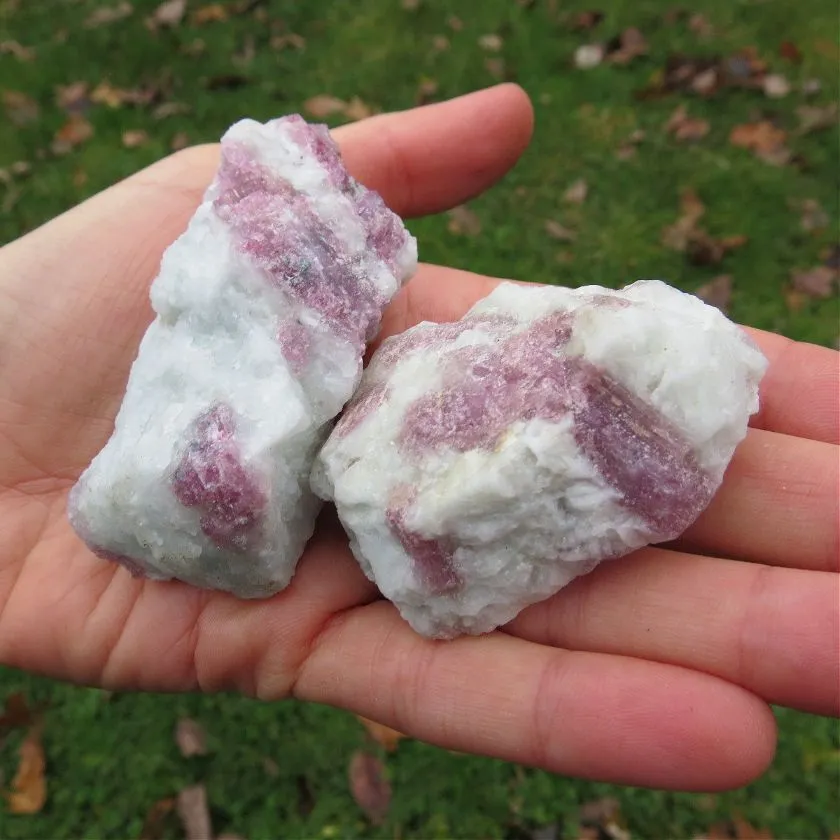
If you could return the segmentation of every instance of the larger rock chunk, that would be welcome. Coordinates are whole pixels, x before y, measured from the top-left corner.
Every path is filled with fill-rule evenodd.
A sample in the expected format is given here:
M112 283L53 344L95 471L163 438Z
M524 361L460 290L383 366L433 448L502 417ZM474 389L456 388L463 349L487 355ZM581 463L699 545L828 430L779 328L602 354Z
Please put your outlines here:
M602 561L679 535L709 503L758 403L758 386L767 362L744 333L715 309L658 281L640 281L618 292L598 287L571 289L502 284L457 323L425 323L384 342L371 361L360 388L316 461L312 485L323 498L334 500L362 568L419 633L437 637L486 632L510 620L525 606L545 598Z
M220 170L185 232L166 252L150 295L157 316L144 336L111 438L72 490L69 515L73 526L96 554L122 563L134 573L157 579L177 578L201 586L228 590L242 597L266 596L286 586L313 527L319 503L308 486L312 461L332 422L359 383L366 342L376 333L384 307L416 267L416 242L378 196L350 178L327 129L292 115L263 125L247 119L231 127L222 140Z

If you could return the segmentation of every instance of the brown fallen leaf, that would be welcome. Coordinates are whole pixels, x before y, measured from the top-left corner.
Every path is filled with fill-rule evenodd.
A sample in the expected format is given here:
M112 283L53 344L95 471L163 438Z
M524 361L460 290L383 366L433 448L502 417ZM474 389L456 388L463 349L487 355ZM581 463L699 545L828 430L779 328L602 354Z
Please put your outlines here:
M458 205L448 211L449 220L447 224L447 228L450 233L457 235L463 235L473 237L481 233L482 228L480 220L476 214L465 205Z
M373 825L383 825L390 806L391 796L391 787L385 775L382 763L375 755L362 751L357 751L352 756L349 767L349 776L350 790L354 799Z
M133 7L131 3L126 0L121 1L112 6L103 6L96 9L88 16L84 23L85 28L96 28L116 22L128 17L133 13Z
M730 303L732 291L732 277L729 275L720 275L697 289L695 293L700 299L726 313Z
M687 188L682 191L680 198L680 206L681 214L675 223L666 227L662 233L662 244L671 249L683 252L687 249L689 243L696 234L698 229L696 225L705 212L705 207L696 192L692 188Z
M24 93L13 90L4 90L1 95L4 108L11 123L16 126L21 127L37 120L40 114L40 107L36 101Z
M796 270L791 273L792 289L810 298L827 299L833 296L840 274L837 270L824 265L807 270Z
M139 840L161 840L164 834L164 824L168 816L174 811L176 804L176 800L173 796L158 801L153 804L147 813L139 836Z
M82 114L87 110L90 104L91 100L88 94L89 87L87 82L82 81L78 81L65 85L58 85L55 89L55 98L57 106L69 114Z
M762 81L762 88L765 95L769 98L777 99L786 97L791 92L792 86L789 80L784 76L780 74L767 74Z
M629 27L622 32L615 41L608 46L607 51L608 60L615 64L626 65L636 58L647 54L649 49L646 39L639 29L635 27Z
M174 27L181 23L186 13L186 0L166 0L157 7L148 20L149 25L153 29L164 27Z
M56 155L65 155L92 137L94 133L94 128L88 121L79 115L73 114L56 134L51 145L52 152Z
M689 117L686 105L679 105L665 124L665 130L677 140L683 142L698 141L707 135L711 129L708 121L699 118Z
M344 107L342 112L347 119L352 121L356 121L368 118L373 115L374 111L370 106L365 103L358 97L353 97Z
M606 48L601 44L589 44L579 46L575 51L573 59L574 66L579 69L591 69L601 64L606 54Z
M484 62L485 69L487 70L491 77L497 81L503 81L507 75L506 61L498 56L493 58L486 58Z
M454 15L450 15L447 19L446 23L449 28L454 32L459 32L463 30L464 25L462 20L458 17Z
M784 165L791 160L792 154L785 144L787 137L786 132L766 120L750 123L735 126L732 130L729 139L732 145L750 150L760 159L772 165Z
M254 36L250 34L245 36L241 47L233 53L231 57L234 64L239 67L248 67L252 62L256 54L256 42Z
M707 38L712 37L715 33L714 28L707 18L702 13L693 13L689 19L687 28L702 38Z
M479 46L483 49L488 51L497 52L503 48L503 39L497 34L492 33L490 34L485 34L478 39Z
M305 49L306 45L306 41L304 37L294 33L285 33L278 35L272 36L269 43L270 47L274 50L280 51L291 48L301 51Z
M711 826L704 836L706 840L772 840L772 834L766 829L757 829L741 817L736 816L730 820Z
M6 794L8 810L14 814L32 814L40 812L47 799L47 788L45 774L46 763L41 738L41 723L36 723L30 729L20 746L18 768L12 783L12 790Z
M563 194L563 200L568 203L577 204L581 204L586 200L588 193L588 183L583 179L578 179L567 188Z
M326 94L320 94L307 99L304 103L304 108L309 114L317 119L322 119L338 113L343 113L348 104L345 101L336 97Z
M89 176L86 170L81 167L77 167L74 172L72 179L72 183L75 188L79 189L85 185L89 179Z
M207 754L205 730L198 722L190 718L182 718L177 721L175 732L175 741L182 756L186 758L197 756L202 756Z
M600 24L604 18L604 12L596 10L585 10L574 15L571 21L571 29L578 31L588 31L594 28Z
M577 237L577 233L554 220L549 219L545 222L544 227L545 231L549 237L556 240L566 242L574 241Z
M212 826L206 790L203 784L197 784L181 790L178 795L176 808L183 827L186 840L212 840L213 835Z
M122 137L122 143L125 148L132 149L140 147L146 144L150 138L146 131L139 129L131 129L123 132Z
M158 120L162 120L174 116L183 115L191 112L191 107L185 103L177 102L165 102L158 105L153 109L152 114L153 119Z
M11 55L18 60L24 62L31 62L36 56L36 51L32 48L26 47L14 40L4 40L0 42L0 55Z
M604 797L604 798L585 803L580 807L579 818L582 828L595 830L592 838L609 838L609 840L630 840L629 832L625 830L618 800L612 797Z
M377 743L389 752L393 752L396 748L399 741L406 737L404 734L392 728L361 716L357 715L357 719L363 724L369 736Z
M450 45L449 39L443 35L435 35L432 40L432 47L435 52L443 52L449 49Z
M419 84L415 98L415 105L421 105L428 104L433 100L439 89L439 84L435 79L429 78L422 78Z
M819 202L813 199L807 199L798 204L794 204L800 211L800 226L802 230L808 233L817 232L821 231L828 227L830 220L828 215Z
M30 726L36 720L36 712L30 709L25 697L21 692L15 692L5 697L3 713L0 717L0 729L4 730ZM25 163L22 172L19 165L24 162L19 162L11 166L10 171L12 175L22 175L27 173L31 167Z
M187 147L190 143L187 133L183 131L179 131L174 134L169 145L172 151L178 151Z
M779 52L780 56L791 62L796 64L801 63L803 57L800 49L795 43L789 40L784 40L779 47Z
M636 129L626 138L616 151L616 155L619 160L626 161L636 156L637 150L640 144L644 141L646 134L644 130Z
M192 13L190 17L191 22L195 25L202 25L214 22L225 22L228 18L228 11L226 7L220 3L214 3L198 8Z
M829 128L835 124L838 120L838 114L839 110L837 101L825 106L813 106L809 105L801 106L796 109L800 124L797 132L802 135Z
M409 11L414 11L418 9L421 4L421 0L401 0L401 6L404 10Z

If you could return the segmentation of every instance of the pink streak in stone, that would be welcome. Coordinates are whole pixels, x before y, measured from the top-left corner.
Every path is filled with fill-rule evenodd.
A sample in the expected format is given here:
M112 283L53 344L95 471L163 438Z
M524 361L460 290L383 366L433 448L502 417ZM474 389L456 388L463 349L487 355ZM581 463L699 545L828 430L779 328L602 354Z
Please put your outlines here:
M414 572L421 584L433 594L437 595L453 591L461 586L462 581L454 566L454 548L447 540L426 539L406 526L406 519L414 499L414 492L406 488L398 488L394 493L391 503L386 511L386 519L392 531L412 560Z
M357 392L352 401L345 409L334 430L335 434L339 437L344 437L356 428L373 412L384 403L388 395L387 386L381 382L361 387Z
M326 222L318 216L309 198L259 161L252 149L241 143L227 142L222 145L222 158L217 181L218 195L214 203L215 212L230 228L238 248L264 270L272 282L293 300L319 312L331 330L355 345L361 354L365 343L375 335L387 300L369 278L371 267L363 255L351 255ZM304 154L313 156L324 166L331 184L353 202L367 235L368 247L393 269L395 257L409 237L398 219L377 196L359 185L346 173L337 148L325 127L309 125L296 115L276 122L293 125L292 138L299 143Z
M259 536L259 527L267 502L255 476L242 464L235 436L235 419L232 409L224 403L218 403L196 419L189 431L189 437L184 454L171 479L173 493L180 503L189 508L198 508L201 513L200 523L203 532L220 548L238 552L247 551Z
M656 410L638 398L604 372L581 357L558 355L570 338L574 315L562 313L541 318L524 331L494 345L473 345L450 350L443 363L444 388L418 399L407 411L399 439L402 448L416 457L446 446L462 452L474 449L493 449L516 421L538 419L556 423L572 415L576 442L605 479L623 498L623 504L663 535L660 540L682 532L712 496L711 481L698 464L688 441Z
M293 373L299 376L306 368L308 363L312 340L310 331L302 324L296 321L284 321L279 327L277 337L281 350Z

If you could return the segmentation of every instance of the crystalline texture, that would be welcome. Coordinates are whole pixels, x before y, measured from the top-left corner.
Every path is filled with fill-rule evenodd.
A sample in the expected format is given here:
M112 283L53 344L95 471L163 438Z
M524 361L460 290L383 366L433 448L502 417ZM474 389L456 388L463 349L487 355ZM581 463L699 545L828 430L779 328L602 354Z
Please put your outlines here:
M416 243L378 195L351 179L326 128L291 116L262 125L247 119L233 126L222 140L220 170L186 231L166 252L150 295L157 316L142 340L112 437L72 490L69 514L73 526L98 556L123 564L133 574L159 579L175 578L249 597L266 596L286 586L313 526L319 503L308 486L312 461L332 422L359 383L365 343L377 332L383 308L416 267Z
M502 284L457 323L422 325L384 342L371 361L358 391L316 461L312 485L323 498L334 499L361 567L420 633L437 637L486 632L514 617L525 606L547 597L600 562L679 535L709 503L758 403L758 386L767 362L742 331L715 309L658 281L640 281L618 292L596 287L570 289Z

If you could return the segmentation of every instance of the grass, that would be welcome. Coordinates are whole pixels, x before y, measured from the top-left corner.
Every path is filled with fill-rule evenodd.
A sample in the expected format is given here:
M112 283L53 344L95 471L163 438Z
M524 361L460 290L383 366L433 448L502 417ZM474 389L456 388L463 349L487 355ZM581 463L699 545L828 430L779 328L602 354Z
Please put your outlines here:
M696 0L689 11L703 14L718 33L705 41L683 22L666 25L661 20L667 5L655 0L602 0L605 19L594 33L573 33L559 15L591 8L589 2L537 0L529 6L508 0L425 0L412 12L395 0L276 0L257 5L255 12L200 26L189 22L152 35L143 24L155 0L135 0L133 14L119 23L88 29L82 23L101 3L87 0L0 0L0 42L12 40L36 52L31 62L0 53L0 89L23 92L41 107L37 118L22 126L0 120L0 169L27 160L32 172L0 188L0 241L8 241L168 152L174 136L185 132L191 142L211 141L240 116L263 118L301 109L308 96L325 93L388 110L413 106L422 83L433 80L440 99L494 82L486 58L503 58L507 75L526 87L536 105L537 127L532 148L500 186L470 204L481 223L480 234L465 237L448 231L446 216L413 221L424 259L502 276L552 283L619 285L641 276L659 276L692 291L722 272L733 276L732 316L741 322L827 345L837 341L837 300L789 299L790 271L818 266L838 229L837 129L796 135L798 92L776 102L754 91L729 92L708 101L678 97L642 102L635 97L672 51L724 55L750 45L795 84L819 77L823 90L812 100L821 106L837 98L836 4L827 0L811 0L807 8L778 0ZM681 795L585 783L405 741L386 762L395 793L388 822L381 828L370 827L348 793L345 768L352 752L364 741L360 724L341 712L293 703L261 704L235 697L108 695L6 670L0 673L0 694L23 690L31 702L47 701L45 737L50 795L45 811L29 818L0 813L0 838L138 838L149 807L195 780L207 783L216 828L249 837L403 837L526 838L534 827L559 822L562 837L574 837L579 804L607 795L617 797L634 838L695 837L734 813L782 838L825 838L838 831L837 796L840 750L836 722L780 710L780 751L769 774L745 790L716 797ZM124 89L154 84L192 111L155 121L149 108L93 106L86 115L96 134L64 157L50 154L50 143L68 117L56 103L55 86L84 80L92 88L104 80ZM679 193L694 188L708 208L703 222L715 236L743 234L750 240L718 266L695 266L661 244L661 230L679 216ZM603 65L586 72L573 69L569 59L578 45L633 25L644 31L651 53L626 67ZM788 129L798 166L773 167L727 142L730 130L762 113ZM674 142L661 128L680 101L712 125L709 135L693 147ZM184 714L202 721L210 736L210 756L181 759L171 735L176 719ZM822 232L803 232L797 202L819 201L830 220ZM580 177L589 183L589 198L580 206L562 201L563 190ZM572 244L552 240L543 227L551 218L579 232ZM305 37L306 49L273 49L269 39L285 31ZM7 781L14 772L18 735L3 744L0 762ZM615 150L638 129L646 133L633 159L619 160ZM136 149L122 146L124 131L146 130L150 140ZM787 63L778 52L783 39L799 46L802 63ZM478 38L496 32L504 39L499 54L483 51ZM173 816L163 826L164 837L180 836Z

